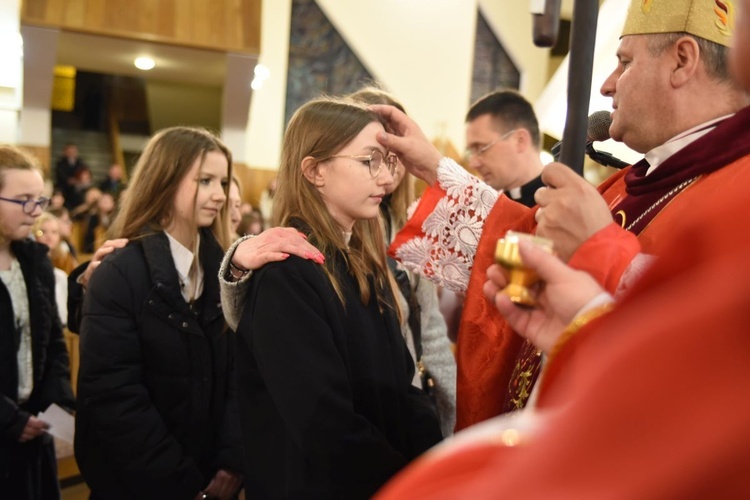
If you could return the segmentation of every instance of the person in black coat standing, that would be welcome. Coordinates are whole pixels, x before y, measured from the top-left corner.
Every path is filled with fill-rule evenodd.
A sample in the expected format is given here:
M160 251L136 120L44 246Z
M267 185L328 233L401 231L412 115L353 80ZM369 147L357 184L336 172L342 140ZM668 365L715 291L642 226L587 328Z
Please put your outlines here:
M55 300L55 279L46 246L27 239L33 222L50 202L41 196L44 189L43 179L32 158L13 147L0 145L0 497L10 500L52 500L60 498L53 439L46 432L49 426L35 416L53 404L72 409L75 404L70 382L69 359Z
M233 356L231 332L227 332L221 310L217 276L221 257L228 241L227 193L231 170L231 153L220 140L202 129L177 127L158 132L148 143L136 167L128 193L112 228L115 237L129 239L129 243L103 260L87 284L82 313L75 450L77 461L94 499L232 498L241 485L242 462L232 376Z
M285 134L275 205L276 216L281 225L296 227L326 257L315 262L291 254L281 262L271 262L253 273L237 332L238 390L246 468L245 477L248 498L285 498L318 499L369 498L395 473L442 438L436 413L425 393L412 384L415 369L400 330L399 308L394 298L395 285L387 267L379 207L388 184L392 183L395 164L376 140L376 134L384 130L379 117L362 104L347 100L317 99L301 107L292 118ZM247 272L227 257L228 276L239 279Z

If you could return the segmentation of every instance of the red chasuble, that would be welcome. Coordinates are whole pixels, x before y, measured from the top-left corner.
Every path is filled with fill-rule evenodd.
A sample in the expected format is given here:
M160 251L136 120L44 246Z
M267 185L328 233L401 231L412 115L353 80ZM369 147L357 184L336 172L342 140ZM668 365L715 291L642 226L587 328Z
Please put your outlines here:
M744 216L750 209L747 193L750 156L730 165L737 172L719 192L704 192L703 202L680 214L680 225L671 227L672 236L659 247L667 256L649 271L613 312L584 327L549 363L538 402L541 426L513 448L501 445L499 424L496 439L488 438L469 446L459 446L461 435L443 453L429 452L391 481L377 497L386 500L406 498L455 499L476 498L747 498L750 493L750 398L746 397L750 381L750 336L747 326L750 322L750 219ZM705 182L729 167L708 176Z
M723 122L712 131L669 158L651 175L645 177L646 165L640 164L617 173L599 186L600 191L612 210L616 221L621 222L620 210L626 212L625 227L640 217L637 226L628 231L613 224L601 230L581 246L569 262L572 267L589 272L610 292L614 291L623 273L640 249L651 255L663 254L659 247L675 229L681 227L729 191L737 189L750 193L750 169L739 160L750 153L750 106ZM458 336L457 351L457 430L523 406L522 393L529 391L538 370L536 352L510 329L494 307L483 297L482 288L486 280L486 270L493 261L495 244L509 230L533 233L535 229L533 211L501 195L486 221L473 264ZM403 242L421 231L421 223L440 198L442 190L430 188L430 202L421 204L417 212L391 247L391 254ZM696 178L654 206L655 202L686 181Z

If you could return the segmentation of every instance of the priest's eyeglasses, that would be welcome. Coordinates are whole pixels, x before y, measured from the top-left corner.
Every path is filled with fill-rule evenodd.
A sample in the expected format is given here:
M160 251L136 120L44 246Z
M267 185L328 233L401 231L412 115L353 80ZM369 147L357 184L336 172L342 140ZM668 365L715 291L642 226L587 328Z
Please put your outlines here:
M395 175L398 160L395 154L384 155L380 150L375 149L368 155L333 155L322 160L321 161L334 158L348 158L357 160L368 165L370 175L374 178L376 178L385 164L391 175Z
M38 205L43 211L48 207L50 203L50 198L42 197L36 200L20 200L2 197L0 197L0 200L17 204L21 206L24 213L29 215L33 213Z
M473 157L479 157L497 143L502 140L505 140L519 129L512 129L499 137L488 143L480 147L476 146L469 148L464 152L464 157L467 161Z

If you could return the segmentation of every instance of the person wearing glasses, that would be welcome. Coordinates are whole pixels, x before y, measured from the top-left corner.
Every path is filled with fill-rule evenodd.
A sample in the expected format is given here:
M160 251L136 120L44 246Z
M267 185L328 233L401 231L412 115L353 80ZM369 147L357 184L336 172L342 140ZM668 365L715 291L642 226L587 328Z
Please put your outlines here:
M544 185L540 178L543 166L540 156L540 135L538 122L531 104L518 92L511 90L499 90L483 96L472 105L466 116L466 150L464 155L469 167L475 170L484 181L495 190L502 191L513 200L530 207L535 205L534 196L535 191Z
M276 221L301 233L324 254L317 262L291 255L253 271L237 330L238 397L246 462L244 478L248 498L369 498L386 480L417 456L441 440L438 417L426 393L412 385L415 368L400 331L400 309L394 297L399 290L387 268L380 205L393 179L397 161L375 139L384 129L380 118L363 104L347 99L320 98L308 102L293 115L285 134L274 206ZM221 273L238 280L249 273L228 258Z
M55 300L55 278L47 247L28 238L34 222L49 204L49 199L41 196L44 189L43 177L33 158L13 146L0 146L0 394L0 497L12 499L59 499L60 495L53 438L47 432L49 425L35 416L54 403L65 408L74 408L75 402L70 382L69 359Z
M437 285L407 270L389 255L388 264L401 293L396 294L403 314L401 326L404 338L417 368L414 384L425 389L435 404L444 436L452 435L455 424L455 395L456 363L447 332L447 325L440 308L440 302ZM388 245L406 222L408 208L414 200L414 178L399 161L394 174L394 181L386 189L386 196L380 206L386 230L386 240ZM390 104L405 112L403 105L391 95L376 86L367 86L353 93L349 97L370 104Z

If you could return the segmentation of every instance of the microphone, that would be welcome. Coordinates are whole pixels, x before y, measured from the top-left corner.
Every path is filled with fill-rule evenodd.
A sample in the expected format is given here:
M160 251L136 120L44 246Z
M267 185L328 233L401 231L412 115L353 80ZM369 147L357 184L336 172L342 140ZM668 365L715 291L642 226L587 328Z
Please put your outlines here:
M539 47L551 47L555 45L558 36L560 21L561 0L531 0L531 7L533 26L533 40L535 45Z
M594 141L600 142L610 139L609 129L612 122L610 111L602 110L593 113L589 115L588 120L585 153L594 161L604 166L609 166L620 169L627 167L629 164L617 158L610 153L602 151L597 151L593 146ZM555 160L558 161L562 144L561 140L552 147L551 151Z
M589 143L596 141L605 141L610 139L609 130L612 123L611 112L604 110L592 113L588 118L587 133L586 142Z

